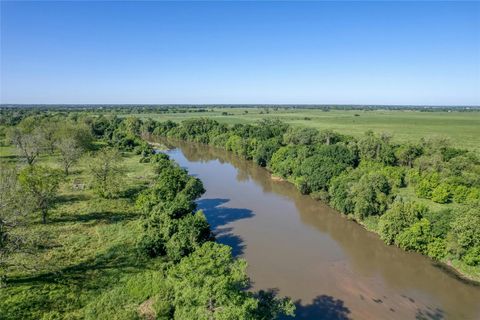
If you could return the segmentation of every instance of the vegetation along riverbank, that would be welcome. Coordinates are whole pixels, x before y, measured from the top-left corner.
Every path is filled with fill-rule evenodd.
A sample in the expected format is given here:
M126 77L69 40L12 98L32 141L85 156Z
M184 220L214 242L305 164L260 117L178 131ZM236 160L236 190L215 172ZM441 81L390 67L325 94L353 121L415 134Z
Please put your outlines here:
M92 110L63 111L56 109L13 109L1 110L0 139L2 215L0 260L2 271L1 312L7 319L24 318L104 318L115 314L117 318L173 317L181 319L193 312L199 319L226 314L232 317L270 319L281 313L291 314L293 306L289 299L276 298L274 292L249 293L244 261L233 258L228 247L215 243L203 214L195 209L195 200L204 192L201 182L173 163L164 155L156 155L146 140L152 137L169 137L220 147L268 169L276 177L292 182L302 193L327 202L334 208L378 234L388 244L423 254L454 267L469 279L480 280L480 162L477 152L459 147L447 139L437 137L400 141L393 136L378 131L352 136L329 130L290 125L277 119L267 119L245 124L228 124L207 118L190 119L180 122L123 117ZM222 287L214 287L212 280L223 278Z
M5 135L1 149L0 192L1 197L0 252L1 283L0 294L0 313L2 319L232 319L273 319L282 314L292 315L295 307L288 298L277 298L274 291L250 292L245 260L233 258L230 246L216 243L203 212L196 210L195 200L205 191L200 180L191 176L164 154L153 154L153 150L137 136L144 123L129 120L109 122L107 126L100 126L97 117L68 118L63 115L44 114L40 116L25 116L16 123L3 127Z
M265 120L255 124L224 125L210 119L191 120L180 123L166 122L158 125L153 133L208 144L226 149L269 169L274 175L294 183L301 192L329 203L332 207L354 219L371 231L378 233L385 243L396 245L408 251L416 251L452 266L469 279L479 280L479 240L480 216L478 210L480 195L480 163L476 153L453 147L448 140L439 138L423 139L415 143L393 143L390 135L367 132L361 138L355 138L327 130L319 131L315 129L292 127L280 121Z

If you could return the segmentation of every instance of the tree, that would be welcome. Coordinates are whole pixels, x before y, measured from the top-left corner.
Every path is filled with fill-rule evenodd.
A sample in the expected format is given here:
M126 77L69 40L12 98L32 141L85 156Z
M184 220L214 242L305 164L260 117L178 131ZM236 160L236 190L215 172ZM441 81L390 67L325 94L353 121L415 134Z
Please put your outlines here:
M288 300L278 301L271 296L262 295L261 299L257 299L253 293L246 291L250 282L246 273L246 261L233 258L230 247L212 242L207 242L189 256L181 260L179 264L170 270L167 277L167 282L173 291L174 319L197 319L201 320L220 319L277 319L281 314L293 315L294 307L293 303Z
M53 205L55 200L60 182L62 177L61 173L57 170L42 166L35 165L24 168L19 174L19 181L24 190L30 195L33 202L33 206L34 210L40 210L43 224L47 223L46 222L48 211Z
M384 213L387 208L390 201L390 196L391 187L387 178L381 173L375 172L371 172L363 175L357 183L352 188L354 207L354 214L359 220L371 215L380 215Z
M47 151L51 154L53 154L55 150L55 146L57 142L59 137L57 133L58 131L58 123L49 118L47 118L40 122L42 123L38 127L39 142L41 143L42 149Z
M289 127L285 134L283 136L283 140L285 144L300 145L310 145L315 143L318 139L319 132L315 129L309 128Z
M441 183L436 187L432 190L431 197L432 201L439 203L446 203L450 201L451 196L450 189L451 189L449 185L445 183Z
M415 159L422 155L422 150L421 146L414 144L403 144L395 151L395 155L398 161L401 165L409 166L411 168L413 167L413 163Z
M17 171L15 167L1 163L0 164L0 271L4 268L6 264L7 258L10 254L19 250L24 240L18 233L12 232L19 226L21 219L28 211L28 205L30 201L27 200L25 195L22 191L17 178ZM0 288L2 285L4 275L0 274Z
M92 187L101 197L110 198L117 196L122 184L122 174L125 170L121 164L123 158L117 149L107 147L102 149L89 159L89 163L88 165L91 176L91 180Z
M56 144L56 148L57 147L60 153L60 160L64 169L65 174L68 175L70 167L78 161L84 150L77 141L73 138L69 137L61 138Z
M22 157L26 160L29 165L33 165L39 154L41 150L41 140L39 134L36 132L27 132L18 128L14 128L10 134L11 140L12 142L17 148L20 152Z
M305 193L314 192L322 190L327 190L330 180L354 164L356 160L355 156L346 146L335 144L337 145L323 145L316 151L314 155L307 158L303 161L299 169L300 174L304 177L307 189Z
M330 183L329 188L329 192L330 204L336 209L345 214L353 213L354 208L355 204L353 200L352 187L356 182L358 178L358 171L354 170L348 170L340 175L333 178Z
M428 212L428 208L417 203L411 202L405 202L401 199L396 199L393 203L389 210L388 210L379 218L379 232L382 239L388 244L392 244L399 233L421 219Z
M451 227L452 227L448 237L449 239L448 247L450 251L458 257L461 258L470 250L475 247L480 247L480 212L478 211L478 207L473 207L468 209L459 211L452 222Z
M393 165L396 161L393 148L389 143L389 136L385 135L378 137L373 134L373 132L369 131L363 137L359 139L358 144L359 151L361 159L376 161L388 165Z
M327 129L319 132L318 136L318 140L327 145L335 144L341 140L341 136L333 131L328 129Z
M194 214L188 214L181 219L178 220L176 231L168 240L165 245L167 256L174 261L177 261L193 252L201 246L204 242L213 240L209 225L202 211L198 211Z
M429 220L425 218L423 218L403 231L396 237L395 242L399 247L408 251L415 251L423 253L427 253L428 247L429 245L434 239L431 232L431 228Z

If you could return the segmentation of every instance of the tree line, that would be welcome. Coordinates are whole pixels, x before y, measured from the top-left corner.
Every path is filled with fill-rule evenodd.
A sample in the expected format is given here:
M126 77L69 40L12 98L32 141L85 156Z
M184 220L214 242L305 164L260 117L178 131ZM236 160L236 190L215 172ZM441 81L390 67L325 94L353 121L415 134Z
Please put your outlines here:
M419 252L437 260L458 259L468 266L480 266L480 180L480 159L476 153L454 147L447 139L435 137L416 142L396 143L389 134L377 134L370 132L359 138L343 135L330 130L318 130L309 128L293 127L277 120L264 120L254 124L225 125L211 119L185 120L180 124L169 121L155 124L152 134L208 144L225 149L265 167L275 175L294 183L300 192L328 202L334 208L363 224L369 229L378 233L387 244L394 244L406 250ZM434 207L421 199L427 199L440 205ZM414 195L405 195L405 190L413 190Z
M195 201L205 192L202 182L180 167L165 154L156 154L151 146L142 139L143 135L154 132L157 123L130 118L126 119L97 117L68 118L62 115L35 116L24 117L17 125L9 127L3 144L15 146L23 163L0 163L0 269L5 268L10 254L23 250L24 239L14 230L26 218L33 214L39 214L41 223L49 224L48 212L55 207L60 187L75 170L80 157L85 157L86 169L90 180L85 184L100 198L118 198L122 191L122 178L129 168L123 163L122 152L133 152L141 156L139 161L153 168L155 176L147 188L134 196L135 206L141 217L139 221L142 232L138 235L137 246L139 258L161 261L160 275L151 292L152 309L157 319L274 319L281 315L293 315L295 307L290 299L277 297L273 291L249 292L250 283L246 270L246 261L234 257L229 246L217 243L203 212L197 209ZM43 155L53 155L61 169L42 164L38 158ZM100 309L92 312L92 318L102 313ZM95 307L104 306L102 300Z
M122 150L133 151L143 156L142 161L149 161L154 149L145 141L153 136L165 136L212 145L225 149L268 169L275 175L294 183L300 192L327 202L336 209L363 224L369 229L378 233L387 244L394 244L406 250L417 251L438 260L457 259L470 266L480 266L480 204L480 160L477 153L457 148L447 139L440 137L425 138L417 142L396 143L390 134L366 132L363 137L357 138L331 131L290 126L278 120L263 120L255 124L243 124L227 125L208 118L186 120L179 124L171 121L161 122L133 117L124 118L89 115L75 119L88 128L93 137L107 142L110 146ZM438 204L435 208L421 199L429 200ZM412 195L406 194L405 190L414 190Z

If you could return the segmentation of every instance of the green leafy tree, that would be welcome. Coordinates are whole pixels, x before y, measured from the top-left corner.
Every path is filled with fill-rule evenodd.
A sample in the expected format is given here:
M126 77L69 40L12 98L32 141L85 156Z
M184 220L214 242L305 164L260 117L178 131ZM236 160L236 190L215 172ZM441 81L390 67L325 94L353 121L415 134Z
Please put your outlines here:
M439 203L446 203L450 202L451 196L450 190L450 186L449 185L445 183L441 183L436 187L432 190L431 197L432 201Z
M422 155L422 147L419 145L408 143L409 144L404 144L398 147L396 151L395 150L395 155L398 161L401 165L407 166L411 168L413 167L414 161L417 158Z
M319 132L315 129L311 128L307 128L289 127L283 137L283 141L285 144L300 145L311 145L317 142L317 140L319 137Z
M390 193L391 187L387 178L383 174L375 172L364 174L360 180L353 186L352 190L354 206L354 214L357 219L362 219L371 215L380 215L385 212L391 200Z
M427 218L422 218L421 220L415 223L403 231L396 237L395 242L399 247L408 251L415 251L423 253L427 253L429 244L434 240L433 236L432 236L430 223Z
M413 202L406 202L401 199L396 199L388 210L380 217L379 224L379 232L382 239L388 244L392 244L397 236L399 234L405 229L421 219L421 218L427 214L428 208L420 204Z
M393 165L396 161L393 147L389 143L389 139L386 135L382 138L375 135L370 131L365 134L358 142L358 146L360 157L365 160L370 160L379 162L388 165Z
M0 162L0 287L2 287L5 276L2 271L7 264L7 260L10 255L20 250L25 238L15 231L20 224L23 218L29 210L28 206L32 202L27 199L28 195L24 193L17 179L18 172L14 166Z
M60 156L60 161L64 170L64 174L68 175L71 167L76 163L77 163L84 150L80 144L73 138L69 137L65 137L60 139L56 144L57 149L59 150Z
M123 159L119 151L113 148L104 148L100 150L93 156L88 159L88 166L91 178L91 185L95 192L102 197L107 198L112 198L118 195L121 189L122 183L122 176L124 169L121 163Z
M178 220L178 224L176 227L176 232L167 240L165 245L167 256L172 260L177 261L193 252L201 246L204 242L213 240L209 225L202 211L198 211L194 214L188 214L181 219Z
M449 234L449 240L448 247L450 251L458 257L461 258L472 248L480 246L480 212L476 206L468 209L458 211L451 225L451 230Z
M460 185L453 188L453 193L452 197L455 203L465 203L467 199L469 192L470 191L468 187L463 185Z
M24 130L19 128L13 128L10 134L10 138L12 142L17 148L19 150L20 154L26 161L29 165L33 165L40 153L42 144L40 136L37 132L29 131Z
M330 204L336 209L343 213L348 214L353 213L354 208L355 204L353 200L352 187L356 182L358 178L357 176L359 172L354 170L347 170L342 174L338 176L333 178L329 186L329 192Z
M197 319L201 320L220 319L274 319L283 314L293 315L294 306L289 300L278 302L270 297L263 297L262 302L270 302L261 305L253 293L247 291L249 280L246 274L246 261L233 259L230 247L212 242L206 242L197 250L187 257L181 260L179 264L169 272L167 280L174 292L173 297L174 312L173 319Z
M47 217L49 209L53 206L63 174L57 170L42 166L36 165L24 168L19 175L19 181L22 187L29 195L32 202L32 208L41 212L42 220L44 224L47 222Z

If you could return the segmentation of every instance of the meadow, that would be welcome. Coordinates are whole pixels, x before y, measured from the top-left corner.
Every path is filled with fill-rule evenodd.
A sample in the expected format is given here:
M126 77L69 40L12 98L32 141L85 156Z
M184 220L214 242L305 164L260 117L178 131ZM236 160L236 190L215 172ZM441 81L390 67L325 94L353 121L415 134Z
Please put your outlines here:
M86 161L80 161L71 174L60 186L56 205L49 214L47 224L41 224L40 215L33 215L15 232L23 235L28 240L27 249L13 255L9 261L8 285L0 290L0 318L13 319L95 318L102 317L113 310L102 309L102 294L109 295L109 288L121 287L124 294L115 296L117 303L127 298L132 299L132 289L141 301L148 298L148 290L131 284L129 288L124 287L127 280L136 275L137 282L146 277L150 277L149 271L161 262L157 260L141 259L135 248L135 242L141 230L138 213L135 209L133 195L146 186L153 176L151 165L138 163L140 156L125 152L123 163L127 169L121 196L115 199L104 199L95 195L90 189L75 189L74 184L87 183ZM17 160L16 150L10 147L0 147L0 159L12 162ZM55 168L60 166L56 155L42 155L37 163ZM118 318L137 313L138 304L132 304L125 308L116 312Z
M386 132L393 135L393 141L400 142L413 141L434 136L440 136L449 138L455 146L473 150L480 151L480 111L467 112L445 111L426 112L418 110L343 110L332 109L327 111L323 109L277 108L208 108L206 112L186 112L180 111L168 113L141 113L128 115L144 119L149 118L160 121L170 120L178 122L188 119L206 117L228 124L245 123L253 123L262 119L279 119L293 126L307 127L319 129L330 129L342 134L358 137L370 130L376 133Z

